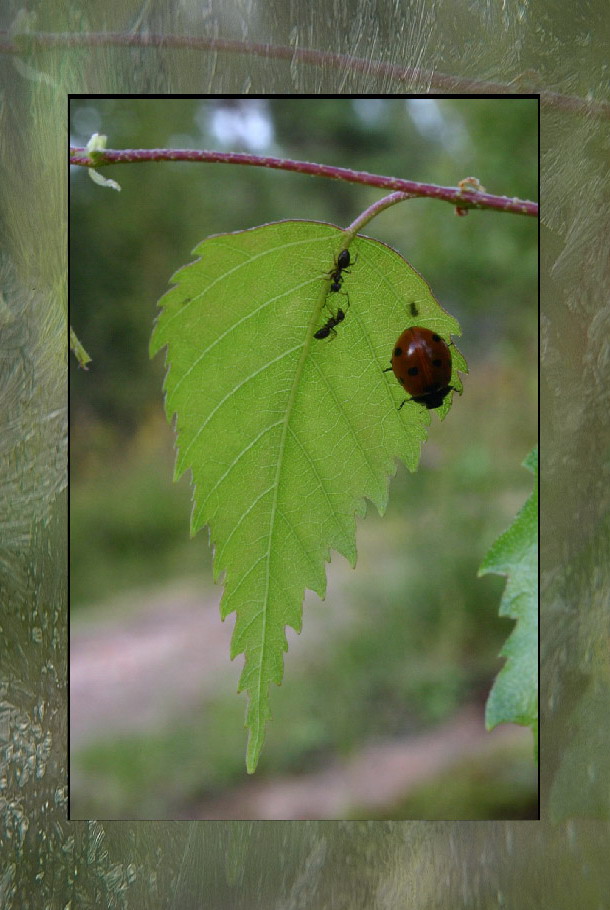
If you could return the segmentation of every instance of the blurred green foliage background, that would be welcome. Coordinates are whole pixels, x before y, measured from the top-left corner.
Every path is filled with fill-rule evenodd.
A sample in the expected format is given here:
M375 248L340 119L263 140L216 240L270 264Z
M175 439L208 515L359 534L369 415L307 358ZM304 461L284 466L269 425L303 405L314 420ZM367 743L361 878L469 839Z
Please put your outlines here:
M258 774L310 770L375 738L405 735L452 717L466 702L483 701L502 662L497 655L513 624L496 616L504 580L476 574L489 545L507 527L531 490L531 476L520 464L537 441L538 316L536 219L479 211L459 219L445 202L418 199L390 208L369 226L369 234L395 247L426 278L439 302L462 323L463 335L456 342L470 364L463 391L442 425L434 414L419 472L411 476L399 467L385 518L370 512L358 530L359 562L354 574L336 557L328 571L335 583L321 608L305 606L303 638L308 635L308 612L323 625L333 609L347 610L349 622L329 634L328 644L294 667L288 652L284 685L271 695L274 715ZM372 188L260 168L175 162L114 166L101 171L121 184L120 193L95 186L84 169L71 167L70 321L93 360L87 373L71 363L71 608L74 626L103 617L117 595L140 611L149 593L187 578L206 598L221 599L211 580L211 557L204 537L189 540L189 478L172 484L173 438L162 410L163 357L148 360L148 342L158 302L176 269L192 260L191 251L205 236L290 218L326 220L344 227L382 194ZM491 193L533 199L538 197L538 104L533 99L191 99L179 100L86 98L71 100L71 145L84 145L93 132L106 133L109 148L195 147L289 157L447 186L474 175ZM78 753L72 788L72 817L163 817L243 780L243 701L228 693L207 696L205 707L146 732L113 738L105 732ZM507 756L505 766L459 799L461 818L534 817L535 775L528 749ZM446 800L433 785L414 805L395 808L397 818L448 818ZM499 805L488 798L500 776L509 782Z

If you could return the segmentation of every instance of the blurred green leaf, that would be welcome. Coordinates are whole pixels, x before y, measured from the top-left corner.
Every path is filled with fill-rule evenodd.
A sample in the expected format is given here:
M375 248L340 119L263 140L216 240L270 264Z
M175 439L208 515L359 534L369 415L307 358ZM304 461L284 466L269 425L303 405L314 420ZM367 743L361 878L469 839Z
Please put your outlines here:
M87 364L91 362L91 358L78 338L71 326L70 328L70 347L76 358L78 363L81 368L87 370L88 368Z
M534 490L510 527L493 544L481 566L479 574L494 573L506 575L508 579L499 613L517 620L517 624L500 653L508 659L493 685L486 707L486 725L488 730L505 721L530 726L534 735L535 751L537 756L538 688L538 504L537 494L538 456L536 448L526 459L524 465L533 472L535 479Z

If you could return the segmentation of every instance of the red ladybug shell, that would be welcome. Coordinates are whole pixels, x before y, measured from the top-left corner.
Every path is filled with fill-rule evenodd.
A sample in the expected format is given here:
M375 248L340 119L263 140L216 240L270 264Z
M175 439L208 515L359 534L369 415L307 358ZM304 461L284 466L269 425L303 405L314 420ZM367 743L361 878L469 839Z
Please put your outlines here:
M439 335L428 329L421 327L411 327L404 331L397 340L392 354L391 367L398 381L413 400L424 405L429 409L439 408L451 388L449 384L451 376L451 355L448 345Z

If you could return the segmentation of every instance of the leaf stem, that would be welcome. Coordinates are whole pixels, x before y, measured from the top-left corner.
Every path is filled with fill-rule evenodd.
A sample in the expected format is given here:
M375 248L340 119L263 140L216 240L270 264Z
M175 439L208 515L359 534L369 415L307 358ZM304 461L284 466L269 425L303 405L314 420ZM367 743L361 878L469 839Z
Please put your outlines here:
M399 192L395 192L386 196L374 203L361 213L352 223L347 230L350 236L354 236L364 228L366 224L383 211L393 205L411 198L415 198L414 194Z

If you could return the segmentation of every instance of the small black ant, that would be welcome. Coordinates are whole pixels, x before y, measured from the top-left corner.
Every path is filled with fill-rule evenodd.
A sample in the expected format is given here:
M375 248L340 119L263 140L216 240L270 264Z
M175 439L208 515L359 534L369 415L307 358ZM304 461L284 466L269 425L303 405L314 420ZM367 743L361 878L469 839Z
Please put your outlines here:
M329 293L335 293L341 291L344 276L342 273L348 269L352 263L349 250L343 249L338 256L334 267L329 274L331 281ZM315 338L320 340L330 336L335 338L336 334L335 327L344 320L349 306L349 296L346 294L348 298L345 309L339 307L335 315L331 315L325 325L314 334Z
M330 292L338 292L341 288L343 280L343 276L341 273L350 266L350 253L348 249L344 249L339 253L335 267L330 274L331 279Z
M329 337L327 336L335 337L336 335L335 327L345 319L346 313L349 306L349 296L348 301L345 311L341 308L338 308L336 315L330 317L324 326L321 328L314 334L314 338L319 340Z

